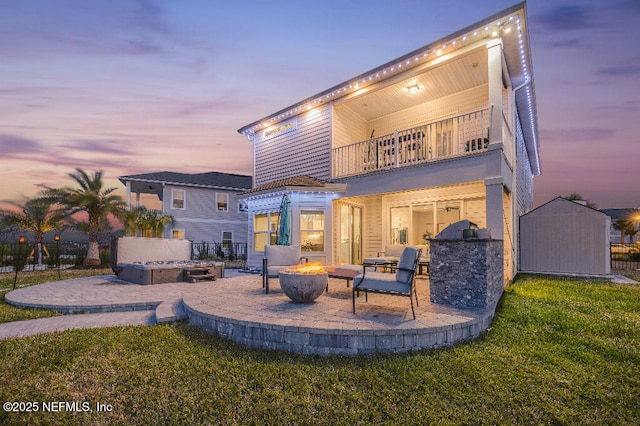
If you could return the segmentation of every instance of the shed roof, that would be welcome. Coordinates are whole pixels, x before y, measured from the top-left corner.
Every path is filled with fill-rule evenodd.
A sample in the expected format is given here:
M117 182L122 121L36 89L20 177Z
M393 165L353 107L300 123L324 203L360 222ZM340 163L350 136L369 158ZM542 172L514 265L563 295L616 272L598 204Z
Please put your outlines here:
M550 201L534 209L523 215L523 217L528 216L556 215L560 214L581 213L593 213L591 214L606 216L601 211L594 209L583 204L563 197L556 197Z

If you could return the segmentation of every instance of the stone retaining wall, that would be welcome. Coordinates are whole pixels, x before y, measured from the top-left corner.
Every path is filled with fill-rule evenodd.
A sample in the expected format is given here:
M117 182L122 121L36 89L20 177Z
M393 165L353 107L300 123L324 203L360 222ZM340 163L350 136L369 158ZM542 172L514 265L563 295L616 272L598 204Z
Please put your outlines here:
M330 329L293 326L238 320L205 313L196 309L185 300L185 309L190 323L201 328L207 333L232 340L248 347L287 351L307 355L346 355L351 356L378 353L398 353L424 349L431 349L447 346L477 337L490 326L494 314L493 310L482 311L482 314L461 323L438 326L426 326L420 323L415 323L415 328L405 327L385 330L363 329Z
M504 269L503 241L499 240L477 239L464 239L462 240L431 240L430 251L430 299L432 303L446 304L461 308L484 308L495 304L500 298L504 289Z

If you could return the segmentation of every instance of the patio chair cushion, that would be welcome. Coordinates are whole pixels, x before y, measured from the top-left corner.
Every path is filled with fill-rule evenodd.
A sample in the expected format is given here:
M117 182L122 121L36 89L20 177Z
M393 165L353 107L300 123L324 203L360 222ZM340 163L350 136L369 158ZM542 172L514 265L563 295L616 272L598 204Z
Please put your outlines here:
M397 266L396 275L396 281L400 283L406 283L411 281L413 272L416 266L416 263L421 251L418 247L406 246L403 251Z
M367 272L367 276L365 282L367 288L362 290L374 292L381 292L389 294L396 294L409 295L411 290L411 280L401 283L393 279L393 275L389 274L372 272L372 273ZM357 286L362 280L360 280L354 285L355 291L360 290ZM374 274L380 274L380 277L374 277ZM360 277L356 277L353 282L355 282Z
M300 262L301 254L301 246L279 246L265 245L265 256L268 260L269 270L273 266L292 266L296 265Z

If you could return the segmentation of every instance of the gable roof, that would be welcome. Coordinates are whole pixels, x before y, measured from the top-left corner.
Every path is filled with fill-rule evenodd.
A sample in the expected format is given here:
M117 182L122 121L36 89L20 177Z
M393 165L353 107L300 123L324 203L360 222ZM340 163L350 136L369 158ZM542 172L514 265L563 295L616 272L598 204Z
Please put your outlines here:
M279 190L315 190L338 191L343 191L347 188L345 184L335 184L331 182L306 175L300 175L293 177L285 178L267 183L244 192L240 195L245 195L257 193L272 192Z
M532 215L532 216L539 215L543 215L547 213L556 214L566 214L569 212L578 212L603 214L603 212L588 206L585 204L559 196L522 215L521 217Z
M125 185L127 181L134 182L140 182L158 184L165 184L219 189L236 190L245 190L252 187L252 176L215 172L209 172L193 174L189 174L165 171L125 176L117 178Z
M441 62L446 54L453 53L481 40L487 40L500 35L503 43L504 61L511 78L510 82L515 91L516 109L521 120L526 149L530 158L533 175L540 175L540 166L538 140L538 125L535 92L526 8L526 2L522 2L475 23L407 54L348 80L238 129L238 133L250 137L263 129L303 113L310 109L331 103L341 98L357 96L357 94L386 80L390 81L404 75L408 78L427 64Z

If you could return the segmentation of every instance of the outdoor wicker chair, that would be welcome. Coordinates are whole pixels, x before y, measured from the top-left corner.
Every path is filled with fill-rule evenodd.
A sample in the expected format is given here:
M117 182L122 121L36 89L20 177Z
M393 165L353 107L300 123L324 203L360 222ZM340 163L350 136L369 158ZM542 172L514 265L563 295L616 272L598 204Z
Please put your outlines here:
M415 247L407 246L403 251L397 266L395 275L372 272L366 273L366 266L363 266L363 275L355 278L352 294L353 306L353 312L355 315L355 305L356 293L364 292L366 300L368 301L368 293L377 293L387 295L393 295L409 297L413 316L415 320L415 312L413 304L413 298L415 294L416 305L418 305L417 293L415 287L415 277L417 265L421 253L421 249Z

